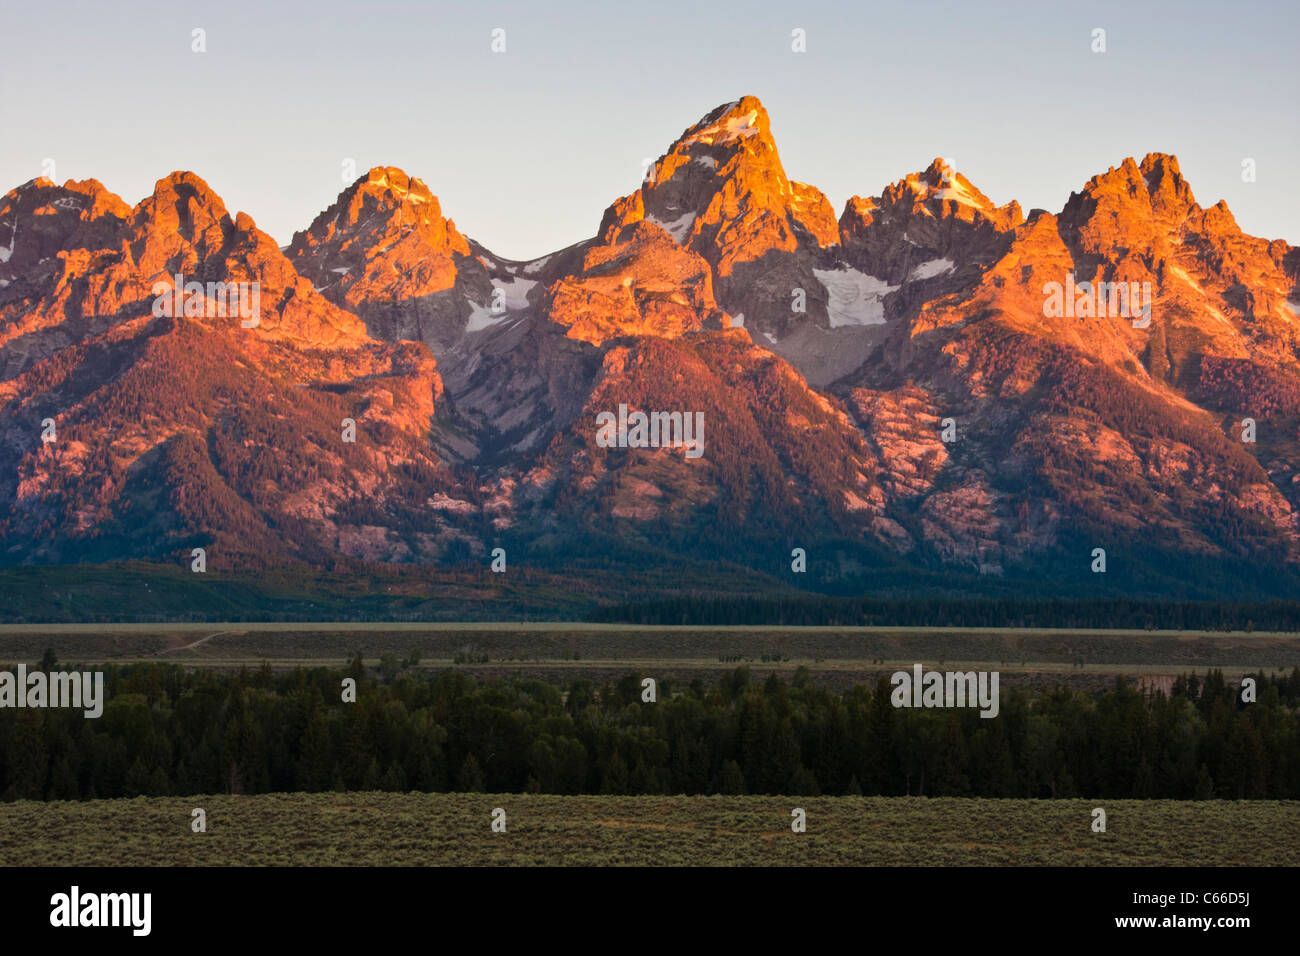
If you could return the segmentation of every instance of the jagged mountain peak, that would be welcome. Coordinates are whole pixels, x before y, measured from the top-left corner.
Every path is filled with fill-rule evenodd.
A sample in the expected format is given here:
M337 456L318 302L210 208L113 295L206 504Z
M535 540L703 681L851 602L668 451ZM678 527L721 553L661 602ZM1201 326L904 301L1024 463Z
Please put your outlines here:
M379 166L371 169L341 192L334 203L320 214L306 230L296 233L290 247L290 257L300 257L306 249L325 243L341 250L361 242L369 247L386 248L414 231L430 252L452 250L462 255L469 255L468 241L456 230L453 222L443 217L439 200L421 179L409 175L397 167Z
M61 187L45 177L38 177L11 190L0 199L0 284L0 288L7 287L17 278L31 279L36 271L49 272L49 267L36 268L43 263L53 263L60 251L79 246L97 248L108 242L119 225L131 215L131 207L96 180L68 180Z
M1182 176L1178 160L1176 155L1159 152L1151 152L1146 155L1138 167L1143 176L1147 177L1156 172L1167 175L1177 182L1182 182ZM1132 162L1131 158L1127 161Z
M678 243L703 256L725 277L738 265L752 262L773 251L792 252L803 247L816 249L836 244L839 238L833 211L822 192L787 177L771 134L768 112L756 97L748 96L718 107L684 132L648 170L641 188L607 208L600 230L599 242L615 242L627 228L644 219L658 226Z
M192 171L176 171L158 180L151 195L139 203L133 211L131 230L136 237L147 235L159 238L179 238L198 247L200 257L207 252L222 249L236 226L221 198L205 180Z
M330 301L359 315L375 335L389 339L412 339L426 342L440 355L463 331L474 308L487 310L493 289L470 241L443 215L439 200L422 180L394 166L376 166L347 186L305 231L296 232L286 254L300 274Z
M756 96L746 95L737 100L717 107L704 116L700 121L685 131L676 143L675 147L699 145L714 146L742 145L753 148L772 145L769 116L764 106Z
M1147 154L1139 164L1133 157L1126 157L1120 165L1091 178L1080 193L1071 194L1071 202L1077 197L1088 199L1147 205L1158 213L1184 215L1198 208L1190 186L1182 176L1177 157L1171 154L1153 152Z
M415 192L427 198L431 195L425 183L417 177L412 177L399 167L389 166L376 166L368 170L366 174L354 183L354 187L360 187L370 184L380 187L386 187L393 191L401 193Z
M987 220L999 231L1009 231L1021 223L1024 217L1018 202L1014 200L1001 207L997 206L945 158L935 158L925 170L909 174L884 189L879 197L867 198L856 196L850 198L840 219L841 231L851 236L878 219L923 217L954 218L969 222Z
M122 221L131 215L131 207L97 180L67 180L61 187L45 177L38 177L12 189L0 199L0 221L12 227L21 220L37 218L89 221L108 214Z
M132 208L97 179L76 180L68 179L60 186L44 176L33 179L13 189L2 198L5 206L25 206L41 210L40 214L47 215L57 211L78 210L83 218L94 218L105 213L110 213L120 218L127 218ZM49 203L52 209L40 208Z
M1128 156L1119 165L1091 178L1079 192L1072 192L1060 215L1060 233L1078 264L1087 272L1104 260L1116 263L1126 258L1150 271L1173 255L1173 250L1189 233L1202 235L1203 241L1215 245L1240 234L1225 205L1218 205L1207 221L1179 167L1176 156L1155 152L1147 154L1140 163Z
M133 517L204 480L212 490L171 509L168 543L202 533L264 549L291 537L307 558L442 561L489 525L527 542L583 528L678 546L685 529L801 529L799 534L993 574L1073 554L1080 531L1122 535L1206 554L1250 553L1258 545L1298 562L1300 379L1296 249L1242 235L1224 203L1200 211L1173 155L1152 153L1095 176L1058 215L997 205L943 157L870 196L849 199L838 227L822 194L786 177L763 103L748 95L714 108L670 143L636 190L611 206L599 236L526 263L502 261L458 232L427 185L398 167L380 165L351 180L283 255L244 213L232 215L204 180L185 170L166 177L132 210L96 183L30 181L0 201L0 496L22 507L0 512L0 542L23 560L70 553L120 516L135 554L158 548ZM650 410L696 409L707 418L708 450L699 461L660 447L607 452L595 439L593 416L622 405ZM155 284L181 272L186 282L259 284L260 322L249 328L232 315L151 313ZM1134 283L1154 314L1149 326L1099 311L1078 289ZM1257 417L1265 456L1223 437L1221 417ZM33 421L58 416L62 445L34 451ZM439 471L439 459L474 465L476 493ZM961 444L948 449L936 426L946 416L959 423ZM356 444L337 439L345 415L359 425ZM61 538L36 541L47 515ZM1054 282L1072 310L1050 307Z
M363 194L393 203L400 204L404 211L408 211L413 207L417 208L421 219L430 220L441 217L441 204L422 179L410 176L398 167L381 166L370 169L365 176L358 179L343 195Z
M453 222L443 217L439 201L424 182L393 166L374 167L341 192L335 202L318 216L307 230L296 233L287 254L317 283L340 286L336 291L346 291L365 276L374 279L382 272L387 280L395 278L394 256L413 266L418 259L444 260L453 255L470 256L468 240L457 231ZM445 289L440 278L435 284Z
M923 283L927 296L972 288L986 269L1004 255L1024 217L1016 200L998 207L947 159L937 157L924 170L910 174L886 187L878 197L850 197L840 218L841 255L852 267L883 282L888 288L905 288L896 306L902 315L922 300L906 289L914 283Z
M222 199L202 177L192 171L186 170L177 170L158 180L151 195L140 204L144 206L173 201L180 199L193 202L196 206L218 211L224 215L228 214Z
M971 188L967 179L962 175L958 180L958 174L951 161L943 157L936 157L924 171L914 175L916 179L922 181L931 188L962 188L962 180L965 184L965 188Z

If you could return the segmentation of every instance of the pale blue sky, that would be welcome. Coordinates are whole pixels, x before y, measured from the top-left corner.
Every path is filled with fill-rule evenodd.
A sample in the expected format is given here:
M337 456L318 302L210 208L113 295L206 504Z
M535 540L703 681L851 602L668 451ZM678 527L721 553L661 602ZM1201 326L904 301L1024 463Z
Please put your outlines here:
M765 103L787 173L824 190L838 214L849 195L877 195L885 185L945 155L993 200L1057 210L1090 176L1150 151L1174 152L1201 205L1225 199L1247 232L1300 244L1298 4L1291 2L891 2L646 2L462 3L88 2L4 3L0 29L0 191L42 174L42 159L54 158L58 181L95 177L133 204L173 169L192 169L283 245L337 196L343 159L354 158L358 174L373 165L396 165L425 180L460 229L505 257L532 258L592 235L607 204L637 187L643 157L658 157L683 130L715 106L751 92ZM1092 28L1107 29L1107 53L1090 52ZM507 53L490 52L492 28L505 28ZM807 30L807 53L790 52L793 28ZM191 53L193 28L207 30L207 53ZM1245 156L1257 160L1258 181L1240 181Z

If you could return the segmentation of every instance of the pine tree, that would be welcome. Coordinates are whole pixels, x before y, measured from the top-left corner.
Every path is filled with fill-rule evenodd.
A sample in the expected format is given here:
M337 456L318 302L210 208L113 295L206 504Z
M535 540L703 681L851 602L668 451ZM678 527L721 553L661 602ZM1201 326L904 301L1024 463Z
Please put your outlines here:
M6 799L18 799L39 800L44 797L47 772L48 758L42 734L43 714L38 710L19 711L12 737L6 742L11 751L6 756L6 776L9 782L5 795Z
M653 794L661 792L660 784L656 774L652 772L642 757L639 756L629 775L628 792L636 795Z
M722 766L716 789L718 793L725 795L742 795L747 792L745 779L739 764L733 760L726 760Z
M484 779L482 771L478 762L472 753L468 753L462 765L457 778L457 791L464 793L477 793L484 792Z
M50 799L57 800L76 800L79 796L79 788L76 776L72 768L72 763L66 754L59 757L52 768L50 786Z
M821 791L817 780L811 770L801 764L792 775L789 790L789 795L800 796L819 796Z
M1196 782L1195 799L1200 800L1209 800L1214 799L1214 783L1206 765L1207 764L1201 763Z
M401 793L407 792L407 783L405 773L400 765L395 760L389 766L380 784L380 789L386 792Z
M150 781L150 772L141 758L137 756L131 765L126 775L125 786L125 796L132 797L149 795Z
M628 793L629 778L628 769L625 762L616 751L608 761L602 778L600 792L604 794L616 795Z

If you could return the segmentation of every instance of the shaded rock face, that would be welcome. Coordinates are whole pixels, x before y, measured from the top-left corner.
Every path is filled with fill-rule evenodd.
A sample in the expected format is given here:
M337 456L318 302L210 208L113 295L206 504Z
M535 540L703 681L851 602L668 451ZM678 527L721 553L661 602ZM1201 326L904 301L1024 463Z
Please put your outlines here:
M942 159L844 207L838 219L820 191L785 176L765 108L749 95L712 110L668 146L636 190L610 204L593 237L530 262L507 261L458 231L426 184L393 167L376 167L352 184L281 252L244 212L233 216L198 175L175 172L133 208L95 182L28 182L0 198L0 538L7 561L183 557L196 545L211 549L215 566L477 561L503 535L551 561L616 547L665 558L686 553L773 571L787 565L792 545L827 548L838 568L905 565L989 577L1056 573L1100 541L1119 554L1140 547L1190 561L1227 561L1286 571L1300 558L1300 314L1300 251L1242 233L1224 204L1200 208L1172 155L1129 159L1088 181L1056 214L997 204ZM598 421L620 410L700 421L702 450L603 442ZM258 287L256 322L212 307L210 283ZM1140 291L1147 324L1083 293L1120 285ZM158 310L158 296L180 277L202 289L195 309Z
M1008 252L1015 229L1024 219L1016 201L998 208L962 175L938 158L924 172L912 174L886 188L880 196L866 199L856 196L849 199L839 221L845 262L859 269L873 269L886 284L908 291L896 301L901 315L913 301L918 303L971 286L986 269Z

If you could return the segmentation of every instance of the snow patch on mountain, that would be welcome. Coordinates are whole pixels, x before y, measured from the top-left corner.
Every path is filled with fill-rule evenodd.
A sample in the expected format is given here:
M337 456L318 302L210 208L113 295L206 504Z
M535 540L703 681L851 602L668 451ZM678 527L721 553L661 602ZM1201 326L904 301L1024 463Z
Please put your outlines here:
M530 290L538 284L539 281L516 277L508 281L493 280L494 293L492 299L496 299L496 291L500 290L504 295L503 303L505 307L504 311L494 312L490 303L485 305L466 298L472 311L465 328L465 333L475 332L498 324L511 318L510 313L526 309L530 306L527 297Z
M915 173L908 175L904 181L920 200L938 199L955 201L960 204L979 209L985 208L985 204L958 179L956 173L950 167L944 166L939 169L940 181L938 186L932 186Z
M951 169L943 168L941 175L941 187L932 194L932 198L953 200L960 204L978 208L982 208L982 203L967 187L958 180L955 173Z
M883 300L889 294L900 288L848 266L835 270L813 270L815 277L826 289L829 295L828 314L831 327L884 324L885 320Z
M529 292L538 284L538 280L527 279L520 277L516 277L508 282L498 280L493 283L494 287L502 289L505 294L505 302L507 309L513 310L526 309L529 304L527 298Z
M939 258L921 264L912 269L909 275L909 281L915 281L927 279L953 271L955 265L952 260L945 258Z
M472 312L465 327L466 334L482 330L498 324L510 317L507 311L495 315L490 308L466 298Z
M730 116L723 122L713 124L697 132L682 142L688 144L697 142L709 145L715 145L753 136L759 134L760 130L753 125L757 117L757 110L752 110L742 116Z
M5 263L9 261L16 245L16 236L18 229L18 223L15 221L13 225L13 232L8 247L0 247L0 263Z
M647 220L663 229L680 245L697 217L696 212L689 212L674 220L666 221L651 215L645 216Z

